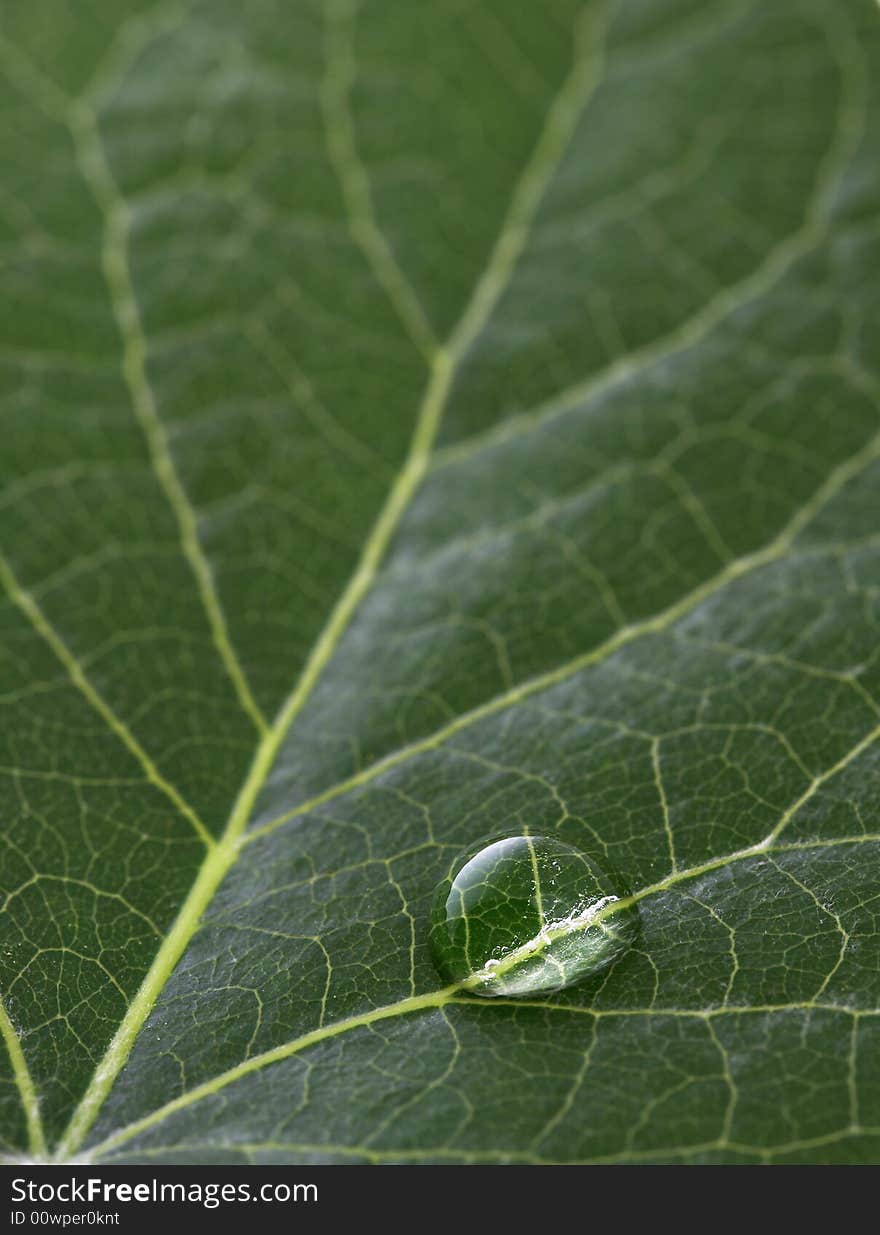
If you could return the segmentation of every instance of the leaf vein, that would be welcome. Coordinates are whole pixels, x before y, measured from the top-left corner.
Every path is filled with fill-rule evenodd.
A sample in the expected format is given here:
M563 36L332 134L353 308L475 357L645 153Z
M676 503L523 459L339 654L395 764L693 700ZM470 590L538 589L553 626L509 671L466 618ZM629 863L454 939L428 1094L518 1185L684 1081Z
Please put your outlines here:
M287 1059L321 1042L378 1022L426 1010L440 1010L452 1004L468 1003L486 1008L486 999L466 998L467 980L421 995L407 997L317 1028L251 1058L206 1081L112 1134L89 1151L94 1157L116 1147L181 1110L209 1097L250 1074ZM617 902L605 912L605 916L687 881L737 862L773 853L772 846L766 841L675 873ZM727 1015L753 1011L778 1011L780 1006L742 1008L730 1005L711 1010L676 1010L669 1012L657 1008L615 1011L572 1008L547 1002L493 999L488 1006L495 1007L508 1003L519 1007L538 1006L565 1012L577 1012L593 1016L630 1015L671 1015L690 1016ZM786 851L807 851L817 847L852 845L880 841L880 833L867 836L839 838L830 842L805 842L784 847ZM833 1009L853 1016L880 1015L880 1010L853 1009L835 1005ZM800 1008L816 1010L832 1005L808 1003L782 1005L785 1009Z
M731 583L772 564L785 560L803 530L844 487L880 458L880 436L879 432L859 450L836 467L770 543L755 551L732 560L719 572L664 610L621 628L599 645L544 673L535 676L465 713L425 737L395 751L249 833L243 840L244 845L267 835L291 820L335 798L371 782L384 773L427 751L438 748L452 738L476 724L576 675L583 670L603 663L624 647L644 637L665 632Z
M153 760L124 721L118 716L87 676L77 658L48 619L32 595L20 583L4 555L0 554L0 582L12 602L25 617L62 664L73 684L140 765L149 781L163 793L186 820L209 849L214 845L214 840L206 826L194 809L162 774Z
M241 706L260 734L264 734L269 725L253 694L245 672L234 649L212 568L200 541L197 516L182 481L172 453L167 431L161 419L147 369L148 349L130 267L129 249L131 221L129 208L118 187L106 157L95 112L80 102L72 106L69 123L81 172L103 216L102 266L122 346L122 371L136 418L145 438L153 470L176 521L184 556L190 567L218 654Z

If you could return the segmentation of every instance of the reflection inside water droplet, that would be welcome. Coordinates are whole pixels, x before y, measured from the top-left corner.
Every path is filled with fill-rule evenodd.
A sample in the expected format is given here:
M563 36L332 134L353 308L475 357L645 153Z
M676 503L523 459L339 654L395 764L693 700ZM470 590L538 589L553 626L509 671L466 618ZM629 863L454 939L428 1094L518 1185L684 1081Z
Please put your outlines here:
M638 913L634 905L623 903L623 894L610 875L592 859L566 843L550 837L517 835L484 843L460 855L435 893L430 934L431 951L437 968L445 979L483 996L520 995L556 991L575 984L615 962L630 946L638 930Z

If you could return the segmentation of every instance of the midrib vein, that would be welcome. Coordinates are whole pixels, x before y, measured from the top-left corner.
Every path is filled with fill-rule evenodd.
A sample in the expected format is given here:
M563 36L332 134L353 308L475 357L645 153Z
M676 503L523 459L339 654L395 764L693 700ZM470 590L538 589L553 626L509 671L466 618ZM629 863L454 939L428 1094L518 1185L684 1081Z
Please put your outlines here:
M258 796L291 727L332 656L353 615L371 585L392 536L423 475L448 395L452 373L451 356L443 349L435 354L422 404L419 411L408 457L366 542L357 567L311 651L296 686L261 739L222 836L212 849L108 1048L56 1149L56 1159L63 1160L77 1151L129 1055L145 1021L194 933L220 882L234 864L239 851L239 843Z
M469 995L475 980L467 980L420 995L408 997L320 1027L253 1057L199 1085L113 1133L91 1149L88 1156L93 1160L129 1141L138 1134L156 1126L174 1114L208 1098L249 1075L287 1059L322 1042L379 1022L452 1005L488 1006L508 1004L525 1007L533 1006L569 1014L578 1012L597 1017L621 1015L681 1015L702 1016L760 1011L764 1008L733 1005L720 1009L666 1011L649 1009L615 1010L576 1009L546 1001L481 999ZM686 869L681 869L609 906L590 921L592 925L648 898L707 873L736 863L776 852L796 852L822 848L879 842L880 834L869 834L773 847L777 829L758 843ZM868 743L864 740L824 776L817 778L812 792L854 758ZM786 1008L824 1008L860 1016L868 1013L836 1005L807 1002L783 1006ZM870 737L872 741L880 737L879 725ZM766 1011L778 1010L776 1006L768 1005Z
M200 542L197 517L178 472L147 372L147 345L129 263L130 212L108 164L95 112L84 104L73 103L68 120L80 171L103 216L102 267L122 348L122 371L136 419L145 438L154 474L176 521L182 551L193 575L215 648L242 708L260 734L266 734L269 724L255 699L232 642L211 567Z
M129 1056L144 1023L194 933L219 884L235 862L246 825L283 742L337 648L357 608L371 586L396 529L425 473L458 366L480 333L513 274L549 182L565 152L583 110L599 81L602 43L595 39L600 20L591 9L577 29L574 64L549 112L547 121L515 190L494 247L464 309L446 344L432 351L429 376L417 416L409 452L365 545L357 566L310 653L294 689L262 737L223 834L213 846L173 924L58 1143L54 1159L62 1161L77 1152ZM100 140L90 112L77 121L80 158L102 164L88 173L108 215L108 227L113 227L112 216L125 207L107 167ZM120 325L126 348L132 343L125 325ZM604 24L605 5L599 7ZM136 311L132 289L131 308Z

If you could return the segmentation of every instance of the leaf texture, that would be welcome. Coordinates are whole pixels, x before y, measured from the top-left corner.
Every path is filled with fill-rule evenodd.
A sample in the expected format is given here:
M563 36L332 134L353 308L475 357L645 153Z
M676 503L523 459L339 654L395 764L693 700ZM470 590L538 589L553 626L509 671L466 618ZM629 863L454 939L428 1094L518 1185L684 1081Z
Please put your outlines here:
M0 19L0 266L5 308L0 343L0 744L1 1145L7 1157L106 1162L872 1162L880 1159L880 496L880 188L880 25L875 0L544 0L298 0L5 4ZM641 929L627 956L582 986L542 998L482 1000L437 978L427 951L431 896L458 853L483 836L528 831L561 839L624 875Z

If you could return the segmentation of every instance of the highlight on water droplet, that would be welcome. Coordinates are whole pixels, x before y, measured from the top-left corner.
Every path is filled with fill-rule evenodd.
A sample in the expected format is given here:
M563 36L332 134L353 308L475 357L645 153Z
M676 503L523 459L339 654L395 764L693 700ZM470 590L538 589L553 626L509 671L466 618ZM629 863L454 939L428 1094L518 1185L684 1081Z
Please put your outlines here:
M430 945L435 964L445 979L481 996L513 996L557 991L575 984L614 963L631 945L638 930L638 912L634 905L621 903L623 894L613 877L591 858L569 844L548 836L514 835L481 843L460 855L435 893L430 932Z

